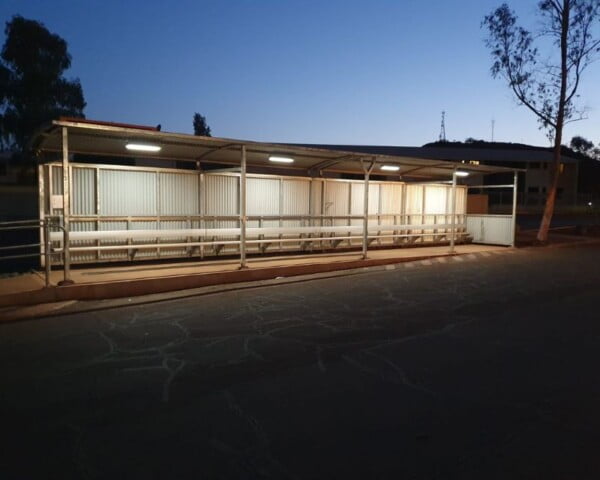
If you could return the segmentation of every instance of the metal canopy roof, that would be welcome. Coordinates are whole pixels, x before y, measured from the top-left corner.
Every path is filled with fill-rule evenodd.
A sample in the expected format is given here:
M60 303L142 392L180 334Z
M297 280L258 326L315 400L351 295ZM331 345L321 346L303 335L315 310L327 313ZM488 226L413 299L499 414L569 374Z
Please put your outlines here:
M242 145L246 146L248 167L278 170L287 169L290 173L317 176L323 171L341 173L364 174L362 161L377 161L372 174L382 175L404 179L433 180L448 180L455 168L472 173L484 174L512 172L516 169L494 166L461 164L438 160L389 155L372 155L356 152L335 151L309 147L213 137L207 137L185 134L162 132L152 128L74 119L55 120L36 134L31 144L35 152L62 152L62 126L68 129L68 153L115 157L141 158L214 163L236 166L240 164L240 150ZM141 143L161 146L160 153L130 153L124 146L128 143ZM293 165L275 164L269 161L269 155L280 155L294 158ZM400 166L399 172L380 171L383 164Z

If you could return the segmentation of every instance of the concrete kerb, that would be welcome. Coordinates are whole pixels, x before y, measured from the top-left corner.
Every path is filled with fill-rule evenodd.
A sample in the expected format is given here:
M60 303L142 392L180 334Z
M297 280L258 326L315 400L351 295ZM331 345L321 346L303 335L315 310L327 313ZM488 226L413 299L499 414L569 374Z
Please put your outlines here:
M344 264L357 262L342 262L330 265L334 267L342 267L320 272L301 274L295 274L288 276L276 276L272 278L229 283L214 284L200 287L177 290L167 290L159 292L118 298L74 299L57 302L50 302L33 305L25 305L9 307L0 310L2 315L0 323L4 323L70 314L87 312L152 303L237 290L241 290L296 283L312 280L356 275L394 269L400 264L411 263L433 258L458 256L462 254L418 256L407 259L396 259L392 262L375 261L379 264L361 266L350 268ZM56 287L64 289L69 287Z
M313 280L365 274L379 271L390 270L390 264L385 266L365 267L334 272L300 275L289 277L280 277L272 279L210 286L184 290L137 296L137 297L100 300L77 301L43 304L36 306L19 308L14 315L3 318L4 322L15 321L105 310L116 308L161 302L234 291L244 290L297 283ZM48 306L48 311L41 314L37 312L33 315L28 314L29 308L33 314L35 307L43 307Z
M0 297L0 307L34 305L44 303L52 303L71 300L91 300L129 297L222 284L239 283L248 281L263 280L284 276L294 276L313 273L322 273L417 260L439 256L432 253L408 258L400 258L358 259L340 262L310 263L238 270L218 271L214 272L159 276L102 282L77 283L58 287L56 286L30 291L17 292Z

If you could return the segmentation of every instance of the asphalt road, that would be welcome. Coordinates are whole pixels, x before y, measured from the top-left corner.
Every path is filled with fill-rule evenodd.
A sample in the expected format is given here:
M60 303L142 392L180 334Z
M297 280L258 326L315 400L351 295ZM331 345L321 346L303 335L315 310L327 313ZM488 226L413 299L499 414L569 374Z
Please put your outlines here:
M600 247L536 249L405 264L393 270L227 293L0 326L1 429L0 478L255 479L403 478L476 479L597 479L600 475L600 321L598 314Z

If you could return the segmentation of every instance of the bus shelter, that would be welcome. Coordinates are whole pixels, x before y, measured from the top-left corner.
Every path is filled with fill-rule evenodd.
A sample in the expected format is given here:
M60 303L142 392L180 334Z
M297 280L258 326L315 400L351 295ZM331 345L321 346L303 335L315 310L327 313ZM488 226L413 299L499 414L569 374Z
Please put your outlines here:
M63 263L67 279L71 264L185 257L206 259L221 255L238 255L241 269L246 267L248 255L288 252L309 253L337 250L360 250L366 260L370 248L396 248L428 244L446 244L453 253L456 243L469 241L514 246L518 171L510 168L395 156L334 151L300 146L162 132L155 128L76 119L58 119L40 130L31 144L39 159L39 213L41 222L53 221L47 235L41 229L41 263L45 263L45 251L51 249L53 263ZM512 215L471 215L467 214L467 188L503 188L513 190ZM484 185L483 176L509 172L514 180L512 184Z

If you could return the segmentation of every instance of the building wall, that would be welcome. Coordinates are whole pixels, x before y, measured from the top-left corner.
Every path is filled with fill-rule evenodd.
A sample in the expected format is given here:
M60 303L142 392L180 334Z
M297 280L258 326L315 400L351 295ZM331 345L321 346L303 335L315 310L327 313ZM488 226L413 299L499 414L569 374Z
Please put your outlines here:
M528 162L525 167L527 170L525 177L525 182L521 205L526 206L540 206L544 205L551 178L552 171L550 162ZM577 173L578 175L577 163L562 163L561 168L562 172L559 179L556 204L560 206L575 205L577 197Z
M551 177L551 162L524 161L520 162L512 161L508 162L495 162L490 164L526 170L519 173L518 188L518 206L541 209L545 203L547 192ZM577 203L578 183L578 163L570 161L563 163L563 169L558 186L557 206L573 206ZM513 184L513 173L503 173L481 177L477 175L472 175L465 180L469 185L493 184ZM500 189L498 190L485 190L481 193L489 194L489 205L493 207L512 205L513 194L511 189Z

